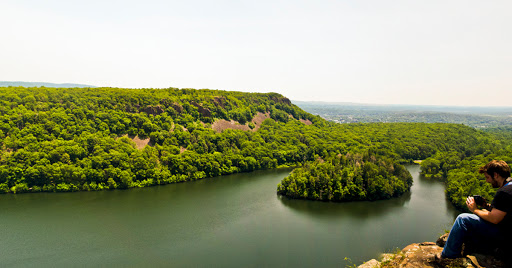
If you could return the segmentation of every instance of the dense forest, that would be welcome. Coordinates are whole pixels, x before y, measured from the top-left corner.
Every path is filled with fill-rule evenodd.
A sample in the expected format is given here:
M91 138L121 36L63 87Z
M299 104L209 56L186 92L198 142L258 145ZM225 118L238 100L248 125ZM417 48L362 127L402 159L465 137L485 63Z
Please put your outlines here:
M338 124L307 113L278 93L247 93L216 90L168 89L5 87L0 89L0 193L80 191L133 188L188 181L234 173L288 166L298 167L278 185L278 193L294 198L337 201L360 200L373 200L393 197L408 191L411 185L410 176L401 164L424 158L423 173L449 178L450 170L457 168L467 171L468 165L460 166L463 160L478 165L486 164L477 157L499 157L490 153L504 152L512 132L508 129L481 131L459 124L395 123L370 123ZM478 184L478 192L488 196L493 192ZM456 164L445 164L452 157Z
M512 121L510 115L505 112L511 109L502 107L494 108L474 107L476 108L455 107L369 106L358 106L354 104L347 104L343 106L339 104L321 105L317 103L299 102L299 106L311 112L315 112L328 119L340 116L344 113L349 114L350 121L355 122L359 121L356 117L367 118L360 121L417 122L457 122L472 125L477 128L483 127L482 131L459 125L447 124L429 124L427 129L424 125L381 123L372 131L366 130L373 137L380 137L377 141L373 140L368 148L375 151L380 155L387 155L401 162L407 162L413 159L425 159L421 163L422 174L429 178L438 179L446 182L446 194L449 201L461 210L467 210L465 203L466 197L470 195L483 195L490 203L496 191L485 182L483 175L479 174L477 169L493 159L501 159L512 165L512 127L508 126ZM294 174L284 180L278 188L278 192L298 198L326 200L325 198L317 198L320 192L325 192L338 180L340 168L329 167L329 171L338 170L332 174L333 181L320 180L325 173L318 173L317 165L309 165L302 169L297 170L301 176ZM404 108L411 109L444 109L444 112L427 111L421 112L399 111ZM306 188L317 189L314 193L305 193L296 186L300 181L306 184ZM408 126L400 131L383 136L382 128L400 129L400 126ZM337 128L342 129L346 126L377 126L373 123L357 124L339 124ZM312 179L311 174L320 174L310 187L306 178ZM341 191L347 189L346 183L336 190ZM392 142L397 136L403 138L398 142ZM429 132L429 128L437 128L437 131ZM432 141L427 143L420 141L426 139ZM352 196L346 200L358 200ZM481 114L470 114L469 110ZM380 198L386 198L381 191ZM372 200L380 195L372 195ZM368 191L362 187L361 192ZM386 141L383 147L381 141ZM318 181L322 184L319 188ZM287 189L290 184L292 188ZM336 133L337 129L331 132ZM500 127L490 127L496 125Z
M313 138L301 136L302 126L321 120L292 105L289 100L276 93L256 94L210 90L176 89L52 88L35 88L9 87L0 89L1 112L0 121L0 192L70 191L127 188L186 181L258 169L274 168L280 165L297 164L308 160L324 148L317 146L306 148ZM229 126L224 131L214 130L215 122L225 123ZM132 140L146 141L148 146L137 146ZM247 130L229 129L230 124L236 127L244 126Z
M481 154L475 154L467 155L456 151L438 152L434 155L422 161L421 166L422 173L426 176L435 179L440 179L446 181L446 194L449 201L455 205L458 209L468 211L465 204L467 196L474 195L481 195L489 202L491 202L496 192L485 180L484 176L478 173L478 169L493 159L502 160L512 166L512 151L510 135L512 133L512 129L498 129L490 130L489 133L494 133L496 138L509 143L492 150L487 150Z
M290 176L284 179L278 187L278 193L296 198L338 201L384 199L401 194L409 189L411 185L405 175L399 175L394 171L403 169L398 163L411 163L415 160L427 159L421 163L423 168L437 156L445 161L450 161L448 156L455 155L466 158L484 155L488 155L505 147L507 140L501 139L491 132L484 132L463 125L434 123L375 123L353 124L332 124L324 125L323 130L327 131L331 146L342 148L342 151L348 151L349 155L342 157L338 156L339 160L332 154L312 164L307 165L294 171ZM351 188L354 182L358 187L359 196L351 194L329 198L324 196L320 199L321 193L346 192ZM388 184L387 188L378 185ZM388 162L394 163L392 168ZM461 160L457 158L454 162Z
M409 172L399 163L383 157L366 153L352 155L350 154L331 157L328 161L318 160L312 163L308 163L302 168L298 168L293 171L291 175L282 180L278 187L278 194L285 195L294 198L329 201L350 201L367 200L388 199L402 194L409 190L412 184L412 178Z

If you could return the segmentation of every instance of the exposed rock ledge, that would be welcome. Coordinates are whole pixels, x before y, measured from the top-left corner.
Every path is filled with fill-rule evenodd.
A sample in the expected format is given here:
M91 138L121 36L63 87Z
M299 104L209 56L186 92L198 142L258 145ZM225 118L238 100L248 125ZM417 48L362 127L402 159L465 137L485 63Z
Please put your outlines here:
M454 268L463 267L472 267L477 268L484 267L489 268L506 267L504 263L492 256L476 254L472 255L467 255L463 258L453 259L446 259L440 260L436 259L436 255L442 252L448 233L438 238L437 243L429 242L418 243L412 244L406 247L399 252L394 254L383 254L380 261L373 259L359 266L358 268L377 268L400 267L406 268L429 267L439 268L442 267L450 267Z

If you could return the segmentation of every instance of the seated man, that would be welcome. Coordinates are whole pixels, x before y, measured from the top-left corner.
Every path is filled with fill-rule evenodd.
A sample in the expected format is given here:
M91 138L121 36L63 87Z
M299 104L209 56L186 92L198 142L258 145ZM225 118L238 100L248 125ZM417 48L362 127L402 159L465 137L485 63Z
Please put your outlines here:
M466 213L460 214L457 218L451 230L440 258L454 258L461 257L462 246L463 242L469 243L471 245L491 245L495 247L502 245L505 239L512 230L506 227L512 227L512 181L510 168L506 162L494 160L479 169L479 173L484 174L487 183L491 184L493 188L499 188L489 209L479 209L472 196L468 197L466 201L467 207L474 214Z

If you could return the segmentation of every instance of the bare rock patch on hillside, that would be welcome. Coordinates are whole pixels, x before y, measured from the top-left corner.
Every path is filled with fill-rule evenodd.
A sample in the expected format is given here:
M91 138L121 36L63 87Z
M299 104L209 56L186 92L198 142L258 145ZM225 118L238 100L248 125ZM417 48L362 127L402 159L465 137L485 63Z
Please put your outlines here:
M313 123L308 119L300 119L298 120L306 125L312 125Z
M141 139L137 136L130 136L127 134L126 134L121 137L126 137L133 141L135 144L137 149L141 150L146 146L149 144L150 138L142 139Z
M234 120L228 121L224 119L219 120L215 121L212 125L212 129L216 131L217 132L221 132L226 129L236 129L245 131L249 130L256 131L260 127L262 123L265 119L270 118L270 114L268 113L263 114L265 113L258 112L251 121L255 126L252 130L249 126L248 123L244 124L243 125Z

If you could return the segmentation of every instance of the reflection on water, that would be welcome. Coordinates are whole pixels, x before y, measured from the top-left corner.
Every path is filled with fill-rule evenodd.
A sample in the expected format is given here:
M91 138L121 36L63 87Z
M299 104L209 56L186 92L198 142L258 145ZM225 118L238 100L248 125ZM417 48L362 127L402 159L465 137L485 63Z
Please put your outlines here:
M410 193L395 199L371 202L332 203L290 199L276 195L276 186L291 170L275 170L238 174L186 183L120 191L0 195L0 227L3 231L0 246L0 262L7 267L131 266L198 267L259 267L263 266L326 267L345 266L344 258L349 256L355 264L378 257L379 253L402 247L414 242L433 241L452 224L457 212L445 200L443 183L419 177L419 166L407 166L415 180Z
M354 202L339 203L292 199L282 196L277 196L283 205L300 213L308 214L314 217L319 217L328 219L345 218L343 217L363 218L369 220L373 220L378 219L381 215L386 214L393 213L394 210L402 208L411 198L411 193L409 192L400 197L388 200Z
M449 217L455 218L459 213L447 200L444 193L444 184L438 180L426 178L419 174L419 166L413 165L407 165L408 169L414 177L414 183L410 191L399 197L388 200L353 202L338 203L332 202L314 201L297 199L293 199L283 196L277 196L283 205L299 213L309 214L314 217L322 217L335 219L341 217L350 217L370 219L377 219L382 215L388 215L401 210L412 210L425 211L430 216L437 214L444 214L448 213ZM413 204L409 206L413 195ZM437 208L445 206L438 212Z

